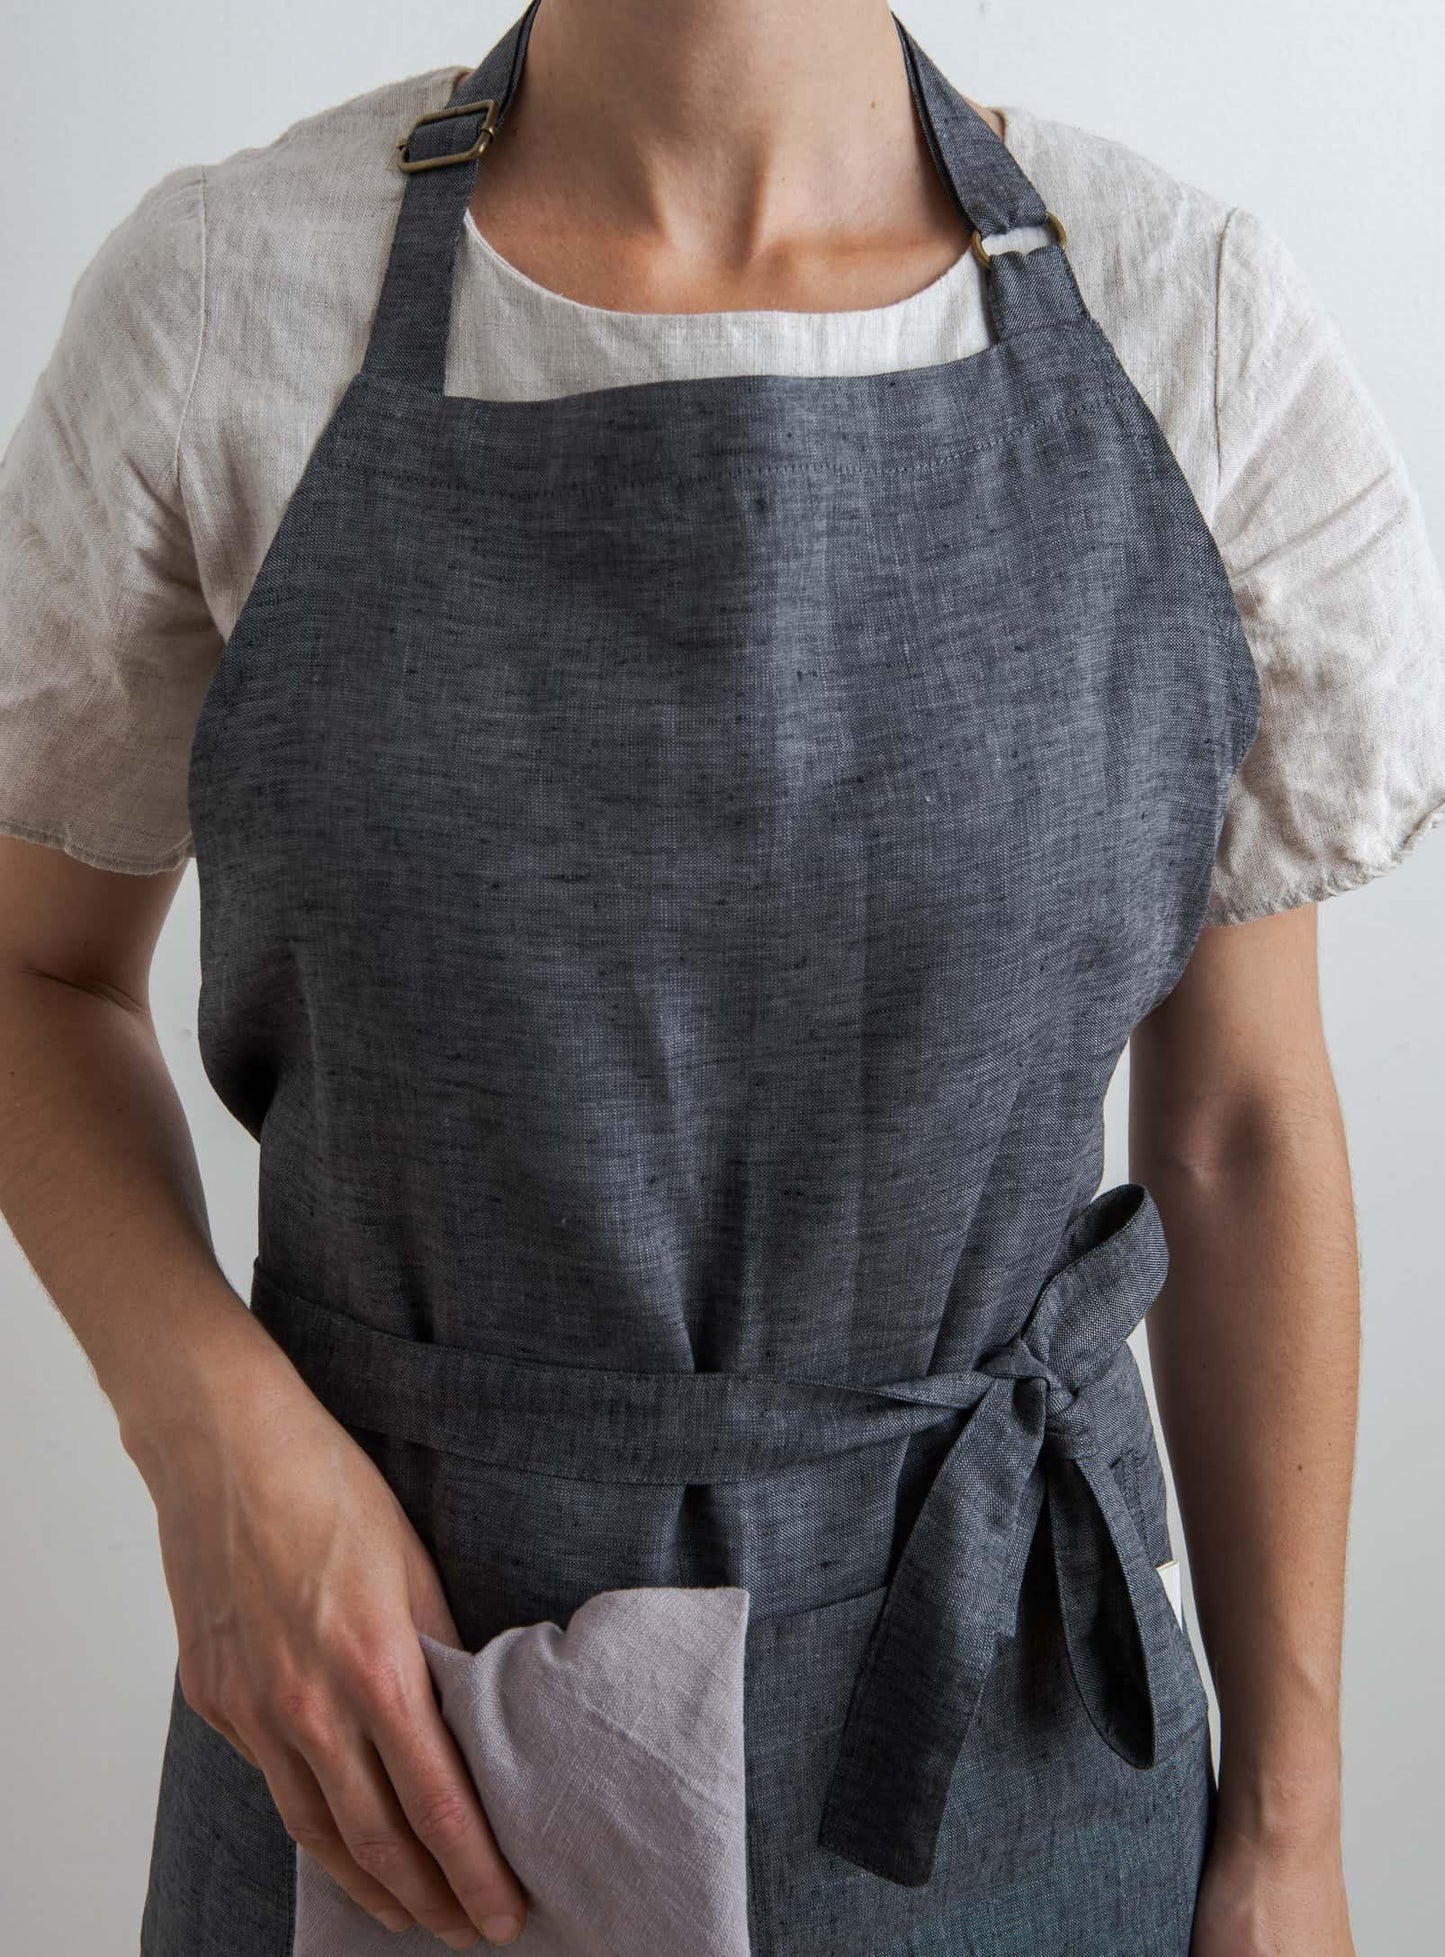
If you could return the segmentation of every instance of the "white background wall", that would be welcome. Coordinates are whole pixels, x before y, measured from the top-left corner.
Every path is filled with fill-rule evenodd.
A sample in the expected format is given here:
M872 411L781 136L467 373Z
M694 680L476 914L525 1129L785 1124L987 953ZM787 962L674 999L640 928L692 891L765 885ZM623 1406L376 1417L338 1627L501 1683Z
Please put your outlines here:
M1428 0L1220 0L1190 9L1132 0L898 0L898 13L953 80L979 101L1031 108L1102 132L1277 224L1333 310L1404 451L1445 557L1445 240L1445 9ZM1439 830L1392 874L1322 906L1323 985L1330 1042L1347 1119L1361 1230L1365 1310L1364 1389L1346 1656L1347 1851L1359 1950L1366 1957L1425 1951L1442 1908L1445 1562L1441 1552L1440 1382L1445 1375L1445 1284L1438 1228L1445 1072L1439 977L1445 966L1445 835ZM0 1229L0 1487L0 1950L115 1957L134 1951L175 1643L147 1499L82 1356L6 1232ZM219 10L168 0L116 8L92 0L4 0L0 34L0 440L14 425L58 329L72 283L108 229L170 168L269 140L294 119L393 77L479 59L522 6L439 0L260 0ZM253 1254L254 1146L216 1103L195 1055L196 919L192 870L165 931L155 977L156 1016L198 1140L222 1263L241 1289ZM1122 1075L1112 1094L1112 1178L1124 1175Z

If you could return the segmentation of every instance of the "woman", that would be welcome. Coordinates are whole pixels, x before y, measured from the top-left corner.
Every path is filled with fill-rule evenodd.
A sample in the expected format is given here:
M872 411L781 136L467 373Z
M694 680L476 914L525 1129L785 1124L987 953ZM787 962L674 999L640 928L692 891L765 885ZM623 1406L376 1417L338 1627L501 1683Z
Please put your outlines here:
M1338 1660L1357 1328L1347 1163L1315 996L1314 904L1393 865L1445 806L1445 602L1399 462L1323 316L1268 229L1093 135L969 104L879 0L535 1L475 69L413 76L153 188L88 267L3 472L5 1066L18 1096L3 1155L5 1214L91 1359L154 1498L181 1649L141 1948L148 1957L246 1957L445 1942L616 1949L604 1879L591 1942L559 1927L568 1845L480 1798L494 1728L442 1717L434 1667L616 1593L648 1610L684 1593L731 1629L746 1796L728 1951L1342 1957L1352 1949L1339 1854ZM147 1016L149 954L190 853L202 896L201 1050L217 1093L260 1142L260 1236L249 1313L215 1263L190 1143ZM1202 1682L1171 1602L1163 1477L1128 1335L1145 1313L1224 1736L1216 1783ZM1132 1181L1098 1194L1103 1092L1130 1043ZM693 1731L662 1634L646 1653L659 1745ZM692 1769L706 1807L728 1763L701 1747ZM644 1908L680 1874L658 1834Z

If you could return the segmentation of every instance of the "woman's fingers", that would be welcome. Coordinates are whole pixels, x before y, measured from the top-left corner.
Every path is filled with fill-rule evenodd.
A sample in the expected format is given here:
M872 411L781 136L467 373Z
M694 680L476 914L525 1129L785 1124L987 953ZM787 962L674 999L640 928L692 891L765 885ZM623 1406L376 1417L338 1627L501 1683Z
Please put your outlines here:
M306 1850L353 1900L390 1930L410 1928L415 1917L384 1884L356 1862L343 1840L329 1802L308 1761L292 1747L279 1740L260 1750L260 1762L274 1803L288 1833L297 1844Z
M344 1848L355 1865L401 1903L413 1919L455 1949L472 1948L478 1941L479 1927L449 1883L445 1872L410 1824L376 1750L365 1734L357 1732L348 1748L330 1750L325 1757L308 1761L326 1798Z
M526 1894L499 1850L464 1758L440 1714L421 1649L418 1644L419 1670L372 1709L372 1733L385 1772L413 1831L444 1872L451 1890L490 1943L508 1943L520 1934L526 1918Z
M332 1654L342 1673L332 1676L331 1692L299 1686L272 1713L279 1716L278 1740L298 1751L309 1768L327 1810L326 1820L308 1811L317 1857L356 1899L380 1916L376 1895L363 1900L353 1869L454 1949L474 1946L480 1933L493 1942L511 1941L525 1918L525 1897L498 1850L464 1760L440 1716L424 1654L413 1628L349 1640L347 1652Z

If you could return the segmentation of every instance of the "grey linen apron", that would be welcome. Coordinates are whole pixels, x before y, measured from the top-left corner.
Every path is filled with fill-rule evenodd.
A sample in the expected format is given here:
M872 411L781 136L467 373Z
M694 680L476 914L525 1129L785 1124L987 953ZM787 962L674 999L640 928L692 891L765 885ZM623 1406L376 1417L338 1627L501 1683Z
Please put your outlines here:
M1104 1093L1132 1027L1175 986L1201 928L1228 785L1257 728L1258 686L1224 567L1170 448L1079 294L1058 229L1008 151L899 24L901 55L937 169L993 251L985 282L997 343L958 361L868 376L679 378L517 403L444 393L454 260L487 111L422 120L405 139L405 191L365 358L311 455L202 704L189 781L201 900L200 1050L216 1093L261 1144L254 1310L387 1476L437 1562L468 1653L516 1627L558 1627L603 1591L745 1591L746 1929L754 1957L870 1952L1185 1956L1215 1795L1202 1681L1157 1569L1170 1555L1161 1462L1129 1335L1160 1290L1169 1260L1157 1207L1137 1182L1100 1189ZM295 1937L296 1855L259 1776L175 1692L142 1940L150 1957L284 1957ZM506 113L536 0L452 98ZM1035 250L1001 235L1049 225Z

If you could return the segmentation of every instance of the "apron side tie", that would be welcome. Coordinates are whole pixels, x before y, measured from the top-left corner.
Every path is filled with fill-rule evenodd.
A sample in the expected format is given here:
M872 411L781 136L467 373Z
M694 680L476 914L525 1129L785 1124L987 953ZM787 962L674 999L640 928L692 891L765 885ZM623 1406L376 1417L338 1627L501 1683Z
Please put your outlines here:
M1067 1242L1074 1254L1045 1284L1022 1332L967 1376L988 1382L931 1486L900 1558L858 1674L825 1800L818 1841L859 1867L900 1884L920 1886L930 1878L952 1778L1001 1643L1016 1632L1024 1568L1044 1502L1048 1504L1061 1612L1071 1672L1090 1720L1112 1749L1137 1769L1149 1768L1185 1739L1208 1710L1194 1658L1108 1462L1123 1409L1136 1409L1143 1387L1126 1340L1162 1286L1168 1256L1157 1208L1141 1184L1123 1184L1102 1193L1073 1221Z

